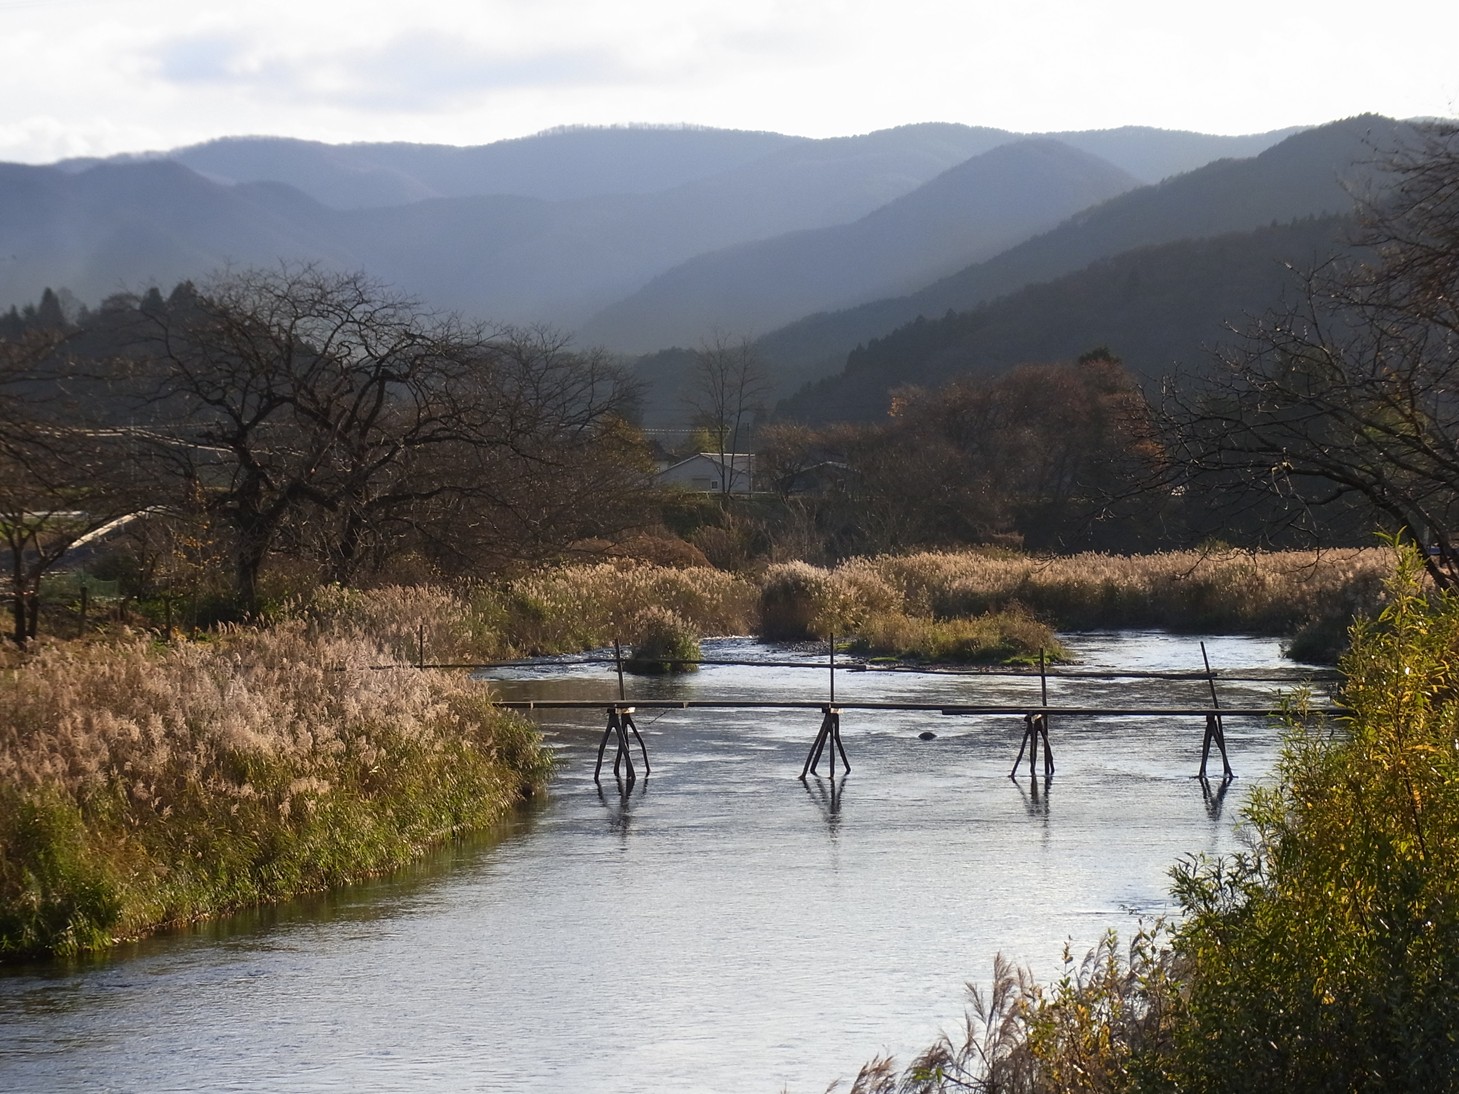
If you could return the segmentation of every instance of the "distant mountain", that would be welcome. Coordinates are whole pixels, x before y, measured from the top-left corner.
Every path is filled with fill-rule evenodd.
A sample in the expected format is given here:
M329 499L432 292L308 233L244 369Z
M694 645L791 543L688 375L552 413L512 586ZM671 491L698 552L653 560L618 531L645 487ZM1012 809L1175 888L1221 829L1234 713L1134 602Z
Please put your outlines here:
M1386 152L1398 147L1413 131L1404 124L1371 114L1303 131L1249 159L1221 160L1162 183L1129 192L1079 214L1055 228L907 296L887 298L850 309L809 316L761 338L760 350L778 374L805 379L839 371L850 350L918 318L965 310L1028 285L1056 278L1134 248L1251 229L1307 217L1350 212L1357 192L1371 185Z
M851 224L912 193L955 166L1017 139L1006 131L929 123L831 140L700 129L592 129L560 131L473 148L396 144L331 145L266 138L229 139L164 154L69 162L51 169L0 164L0 307L34 301L44 285L69 289L84 301L202 276L225 264L272 264L282 259L364 270L437 307L504 322L547 322L570 329L690 258L791 233ZM1067 137L1105 147L1146 172L1194 156L1222 154L1240 140L1142 129ZM893 286L859 289L866 294L906 289L921 275L908 269ZM856 262L874 266L879 255L866 252ZM881 241L894 258L898 240ZM907 212L889 209L888 224Z
M358 265L360 258L315 219L325 210L314 204L313 217L293 215L281 209L273 192L218 186L180 165L165 160L133 164L103 164L75 175L47 167L0 164L0 301L7 305L36 299L40 286L67 287L84 301L96 302L115 292L156 284L168 287L182 279L198 276L228 261L261 264L310 259L345 268Z
M958 376L992 374L1019 363L1070 360L1095 347L1106 346L1147 383L1181 371L1203 372L1210 367L1216 347L1236 341L1234 330L1300 292L1299 270L1310 268L1343 248L1356 223L1351 217L1327 216L1222 235L1136 248L1051 281L1030 286L970 310L934 319L920 318L852 352L843 371L808 385L779 406L781 415L806 421L871 420L885 416L890 390L903 385L935 386Z
M839 170L870 156L892 156L906 160L902 179L892 176L879 201L891 200L948 167L991 148L1032 135L947 123L927 123L893 128L855 137L815 139L773 133L693 127L569 127L473 147L389 142L341 144L263 136L222 138L169 151L59 161L55 166L74 174L104 162L131 163L167 158L220 183L282 182L326 205L343 209L383 207L433 198L512 194L556 201L606 195L660 193L696 181L719 177L721 184L772 201L783 191L801 192L816 174ZM1107 160L1147 183L1226 157L1254 155L1297 130L1233 137L1125 126L1119 129L1043 134Z
M1194 170L1217 159L1252 157L1306 128L1300 127L1244 136L1217 136L1180 131L1157 130L1149 127L1127 126L1112 129L1050 133L1044 135L1113 163L1146 183L1153 183Z
M429 198L513 194L555 201L618 193L655 193L749 163L805 139L770 133L687 127L581 128L552 130L531 137L464 147L397 142L337 144L273 137L228 137L166 152L114 158L111 163L166 158L222 183L283 182L335 208L365 208L404 204ZM102 161L81 158L56 165L71 171L84 170Z
M366 270L437 307L506 322L546 322L568 328L670 267L704 251L862 216L997 140L967 127L928 125L828 141L763 137L769 152L747 162L747 152L720 155L738 165L707 178L675 182L709 165L706 152L674 171L656 170L652 156L637 168L613 167L620 154L630 162L643 137L712 136L713 131L602 130L532 138L536 166L496 177L522 189L560 175L576 175L586 191L657 176L663 188L651 193L601 193L554 201L530 194L492 193L492 178L476 178L483 192L375 208L335 208L277 181L229 184L210 179L169 160L145 157L53 168L12 167L33 199L32 205L0 205L0 265L0 307L33 300L45 284L67 287L82 298L205 274L222 265L311 257ZM241 141L201 147L228 156L282 149L294 157L328 148L298 142ZM198 229L190 241L162 222L169 206ZM97 194L78 221L74 194ZM120 234L136 246L133 255L109 245ZM555 161L545 153L555 146L572 153ZM737 147L746 135L729 134Z
M1087 207L1139 185L1136 178L1100 159L1053 140L1028 140L1004 144L972 158L850 224L801 231L696 257L662 274L632 296L593 318L579 332L583 339L633 352L702 340L706 331L756 332L771 329L804 314L911 290L1001 251Z

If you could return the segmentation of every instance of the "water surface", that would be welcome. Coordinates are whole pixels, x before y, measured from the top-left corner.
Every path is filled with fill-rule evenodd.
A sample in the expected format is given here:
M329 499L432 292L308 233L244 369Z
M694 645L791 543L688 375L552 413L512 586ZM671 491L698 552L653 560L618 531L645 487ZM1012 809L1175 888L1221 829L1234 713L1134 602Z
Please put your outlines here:
M638 719L654 769L630 787L591 780L603 713L543 711L543 726L562 763L549 797L493 836L449 849L416 869L343 892L151 940L86 964L32 966L0 975L0 1089L11 1091L820 1091L880 1051L906 1057L961 1020L964 981L985 981L999 950L1053 980L1066 942L1080 955L1107 929L1167 911L1167 868L1180 854L1229 851L1241 790L1272 767L1277 733L1261 721L1231 721L1226 735L1238 780L1225 795L1194 780L1204 726L1200 719L1056 719L1051 732L1059 771L1051 784L1008 776L1024 727L1019 717L946 718L934 713L846 711L842 726L852 774L797 780L820 719L818 711L642 710ZM838 700L975 703L1033 700L1037 681L840 671ZM629 680L631 697L821 698L824 673L774 668L707 667L688 680ZM1087 667L1200 670L1199 638L1113 633L1066 636ZM1056 681L1050 702L1202 706L1208 696L1201 682ZM500 673L503 694L611 699L617 682L609 666ZM1225 671L1280 665L1273 639L1207 637L1212 664ZM742 639L706 644L705 656L788 656ZM1221 684L1223 705L1266 703L1273 686Z

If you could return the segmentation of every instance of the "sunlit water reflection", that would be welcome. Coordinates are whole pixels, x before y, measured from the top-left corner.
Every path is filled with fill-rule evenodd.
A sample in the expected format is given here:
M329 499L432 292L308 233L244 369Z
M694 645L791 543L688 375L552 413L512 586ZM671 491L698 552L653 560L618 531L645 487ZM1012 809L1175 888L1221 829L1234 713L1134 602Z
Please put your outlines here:
M999 950L1054 979L1066 939L1080 955L1104 930L1167 911L1167 868L1181 854L1229 851L1242 789L1272 767L1277 733L1260 721L1231 721L1226 734L1238 780L1225 799L1194 781L1204 724L1192 719L1067 719L1052 726L1058 773L1052 785L1007 777L1023 731L1022 719L847 710L842 724L852 775L796 780L820 721L818 711L641 710L637 716L654 768L630 788L591 780L603 713L543 711L543 726L562 763L549 800L518 817L496 837L452 848L412 871L335 894L149 941L88 964L29 967L0 976L0 1090L820 1091L880 1051L905 1056L960 1019L964 980L985 980ZM974 703L1022 702L1037 695L1037 681L840 671L838 700ZM826 674L796 669L707 667L688 680L629 680L630 697L812 699L825 696ZM1086 668L1200 670L1199 639L1149 634L1069 635ZM1203 705L1204 682L1057 681L1051 702ZM512 671L497 687L508 696L614 697L617 677L606 667ZM1281 665L1271 639L1206 638L1213 665L1226 671ZM706 656L786 657L741 639L706 644ZM1268 702L1273 686L1222 684L1225 706Z

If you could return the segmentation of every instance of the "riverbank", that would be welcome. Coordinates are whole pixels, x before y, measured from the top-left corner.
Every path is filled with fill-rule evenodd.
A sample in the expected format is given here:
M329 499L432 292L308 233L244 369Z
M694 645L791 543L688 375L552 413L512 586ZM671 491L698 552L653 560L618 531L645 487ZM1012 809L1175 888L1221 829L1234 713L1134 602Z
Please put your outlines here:
M401 866L455 835L497 824L517 804L545 787L550 763L537 735L524 721L491 706L480 688L458 674L372 668L383 656L379 648L357 639L310 634L302 621L163 647L144 637L45 649L0 679L0 959L95 950L163 928L329 888Z
M1160 627L1275 634L1316 618L1342 621L1375 602L1384 560L1382 552L1316 555L1175 554L1136 559L1096 556L1050 559L967 551L852 560L831 569L787 562L753 575L618 562L546 568L514 579L452 588L323 589L280 610L270 625L165 646L139 636L47 647L6 669L0 683L0 956L87 951L173 925L331 887L399 866L456 833L493 825L515 804L546 785L547 755L530 729L490 704L458 673L414 669L420 662L458 664L640 641L650 624L686 637L734 633L798 639L834 634L864 655L950 661L1012 661L1061 656L1053 627Z

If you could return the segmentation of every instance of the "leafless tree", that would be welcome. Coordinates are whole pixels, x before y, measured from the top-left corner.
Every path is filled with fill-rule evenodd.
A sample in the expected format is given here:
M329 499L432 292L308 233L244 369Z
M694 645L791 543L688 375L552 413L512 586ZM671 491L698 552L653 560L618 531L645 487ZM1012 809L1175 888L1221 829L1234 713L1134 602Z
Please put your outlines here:
M431 313L362 274L286 267L225 274L191 295L147 316L143 351L147 413L155 424L151 459L176 494L197 498L208 519L229 534L235 595L245 612L259 607L259 574L269 553L283 547L317 556L326 579L345 581L405 534L447 535L453 520L497 521L524 496L544 503L560 488L565 446L586 449L613 424L626 391L621 379L597 356L577 354L544 332L501 331ZM548 536L542 505L519 521L539 538ZM457 539L469 542L471 529L456 527Z
M1307 275L1297 303L1253 326L1207 382L1167 392L1161 438L1169 458L1169 481L1215 505L1223 499L1255 511L1270 531L1320 527L1326 515L1338 510L1427 546L1429 572L1442 587L1455 587L1459 523L1459 126L1433 125L1394 158L1387 190L1363 209L1363 228L1355 250Z
M769 389L763 368L752 341L747 337L734 338L718 330L697 352L693 373L687 388L686 400L697 425L707 430L715 446L714 451L721 467L720 490L726 497L734 491L738 469L747 479L752 471L747 465L737 469L731 459L749 439L750 427Z

